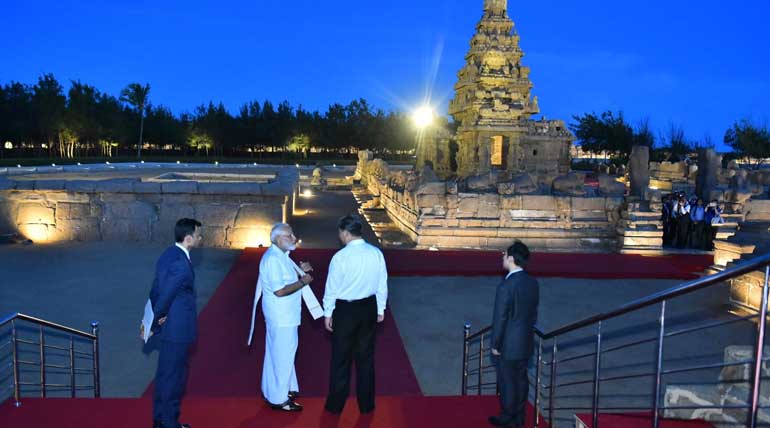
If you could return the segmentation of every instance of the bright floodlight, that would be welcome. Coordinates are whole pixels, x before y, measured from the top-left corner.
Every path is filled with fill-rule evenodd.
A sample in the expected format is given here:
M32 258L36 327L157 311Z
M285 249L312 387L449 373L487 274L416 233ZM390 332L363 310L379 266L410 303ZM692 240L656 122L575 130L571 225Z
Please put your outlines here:
M434 112L432 108L428 105L424 105L417 109L413 114L412 118L416 126L421 129L431 125L434 119Z

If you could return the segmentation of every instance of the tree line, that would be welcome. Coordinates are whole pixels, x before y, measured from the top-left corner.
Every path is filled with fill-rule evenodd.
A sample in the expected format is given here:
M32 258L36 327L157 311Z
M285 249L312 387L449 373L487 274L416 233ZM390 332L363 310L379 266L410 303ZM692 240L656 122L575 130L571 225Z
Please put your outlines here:
M606 154L621 161L627 160L634 145L642 145L651 147L654 160L679 160L700 148L713 148L715 144L707 137L699 140L690 138L681 127L672 124L668 130L657 135L652 131L648 120L644 120L634 126L627 121L622 112L607 111L598 115L594 113L573 116L573 121L569 126L579 141L584 151L596 154ZM739 158L770 159L770 131L766 125L758 125L747 119L743 119L734 123L725 133L723 142L733 149L733 156Z
M415 132L406 114L378 110L363 98L344 105L336 103L329 106L326 112L310 111L284 101L276 106L269 101L244 103L234 115L221 102L202 104L191 111L176 115L166 106L152 103L150 84L131 83L117 97L79 81L72 81L68 90L51 74L44 74L32 85L15 82L0 85L0 156L81 158L91 156L107 157L134 153L140 158L143 149L158 153L251 157L296 155L306 157L311 153L320 153L324 156L350 155L359 149L369 149L384 156L407 152L415 146Z

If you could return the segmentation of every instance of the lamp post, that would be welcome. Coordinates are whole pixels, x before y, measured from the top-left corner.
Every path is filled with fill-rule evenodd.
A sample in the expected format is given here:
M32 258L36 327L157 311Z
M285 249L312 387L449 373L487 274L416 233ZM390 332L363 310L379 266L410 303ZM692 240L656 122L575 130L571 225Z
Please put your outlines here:
M416 145L416 166L418 169L422 167L424 162L424 156L421 152L421 145L426 129L432 125L435 119L434 109L430 105L426 104L416 109L412 114L412 120L418 131Z

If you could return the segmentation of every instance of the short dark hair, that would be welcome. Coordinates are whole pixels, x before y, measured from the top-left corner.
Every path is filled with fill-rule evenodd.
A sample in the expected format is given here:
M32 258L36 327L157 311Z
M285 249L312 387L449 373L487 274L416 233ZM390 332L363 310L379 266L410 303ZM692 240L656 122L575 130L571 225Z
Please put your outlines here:
M202 225L200 222L194 219L186 218L182 218L177 221L174 228L175 242L179 243L183 242L186 236L191 236L194 234L196 227L201 227Z
M338 229L342 231L348 231L352 236L360 237L362 233L362 229L363 221L360 215L352 213L340 218L338 222Z
M513 257L515 262L517 266L521 267L522 269L526 267L528 263L530 252L528 248L525 244L518 240L516 240L506 251L507 256Z

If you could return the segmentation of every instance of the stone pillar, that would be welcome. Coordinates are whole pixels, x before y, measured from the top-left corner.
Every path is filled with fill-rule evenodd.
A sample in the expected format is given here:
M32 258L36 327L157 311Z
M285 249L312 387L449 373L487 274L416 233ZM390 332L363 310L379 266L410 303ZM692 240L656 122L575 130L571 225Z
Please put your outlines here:
M630 186L630 195L633 196L643 197L650 181L649 168L649 147L645 146L636 145L633 146L631 156L629 162Z
M707 203L711 198L712 191L717 187L718 175L721 169L722 156L717 154L714 149L700 149L698 152L698 167L696 179L696 194Z
M491 158L490 160L491 152L491 138L487 135L479 134L476 139L478 150L478 164L476 170L477 175L484 174L488 173L491 169Z

